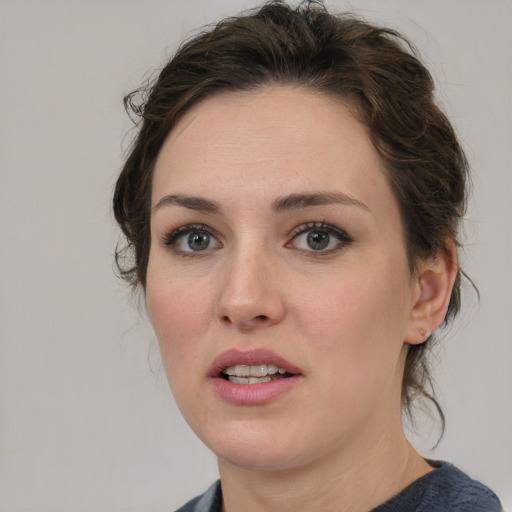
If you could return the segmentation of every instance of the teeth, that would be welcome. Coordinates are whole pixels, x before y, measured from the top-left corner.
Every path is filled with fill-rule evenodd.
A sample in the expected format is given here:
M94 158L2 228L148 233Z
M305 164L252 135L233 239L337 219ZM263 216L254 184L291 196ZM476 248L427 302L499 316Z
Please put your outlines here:
M267 365L267 372L269 375L273 375L277 373L279 371L281 374L281 369L284 374L287 371L274 365L270 364L271 365Z
M286 370L278 367L272 364L259 364L250 366L246 365L237 365L231 366L223 370L222 374L223 373L227 375L241 378L256 377L265 377L269 375L274 375L278 373L282 375L286 373ZM257 381L262 383L262 380Z
M271 381L271 377L270 376L260 377L250 377L246 378L242 377L230 376L228 380L233 383L238 384L252 384L263 383Z
M261 364L259 365L251 366L250 369L250 376L253 377L265 377L267 374L267 365L265 364Z

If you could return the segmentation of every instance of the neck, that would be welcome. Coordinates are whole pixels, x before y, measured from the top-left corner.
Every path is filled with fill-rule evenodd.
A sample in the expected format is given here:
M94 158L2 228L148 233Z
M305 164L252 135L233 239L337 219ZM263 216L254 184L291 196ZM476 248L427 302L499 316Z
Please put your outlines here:
M414 481L427 473L432 469L407 441L400 426L399 435L392 436L385 434L376 437L373 442L367 443L363 450L352 443L350 449L335 449L327 456L302 466L286 469L265 471L240 468L231 464L225 460L219 460L219 469L221 478L223 495L223 512L233 512L241 510L251 510L251 512L290 512L299 510L303 512L316 512L320 509L324 512L366 512L385 502Z

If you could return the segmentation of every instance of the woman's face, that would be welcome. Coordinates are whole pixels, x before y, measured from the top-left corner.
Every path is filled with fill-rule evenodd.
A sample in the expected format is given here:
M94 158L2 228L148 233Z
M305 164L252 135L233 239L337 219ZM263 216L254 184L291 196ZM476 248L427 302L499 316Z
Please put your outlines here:
M222 93L195 106L181 119L164 144L156 163L152 193L151 242L146 291L147 309L158 339L169 382L181 411L195 432L225 463L253 469L285 469L309 464L340 454L370 450L400 423L400 392L405 352L404 343L412 329L412 312L419 288L409 271L398 206L387 181L381 161L370 142L367 131L340 101L301 89L282 86L249 93Z

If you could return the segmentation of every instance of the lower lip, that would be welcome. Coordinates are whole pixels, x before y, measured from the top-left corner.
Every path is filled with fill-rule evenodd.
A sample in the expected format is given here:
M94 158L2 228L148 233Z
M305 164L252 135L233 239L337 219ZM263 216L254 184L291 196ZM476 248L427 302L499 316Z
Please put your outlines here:
M226 402L237 405L260 405L272 402L299 384L304 378L300 375L295 375L287 378L279 379L259 384L236 384L219 377L212 378L211 380L214 390L221 399Z

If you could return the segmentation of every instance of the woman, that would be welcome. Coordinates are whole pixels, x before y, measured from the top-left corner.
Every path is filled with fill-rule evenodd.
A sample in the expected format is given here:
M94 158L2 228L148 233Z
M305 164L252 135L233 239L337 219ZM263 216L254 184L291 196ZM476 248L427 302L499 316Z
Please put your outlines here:
M439 408L430 390L426 353L438 327L459 312L461 271L457 257L457 229L466 204L466 160L449 122L434 103L432 78L400 35L348 16L336 17L308 2L295 9L273 2L250 15L228 19L185 44L163 70L141 106L130 95L126 102L143 118L139 133L116 186L114 210L134 258L133 266L121 269L125 278L144 291L148 313L158 339L170 386L182 413L194 431L217 456L221 480L180 511L290 510L313 511L424 510L499 511L499 501L491 491L449 464L425 460L405 439L401 420L417 395L429 399Z

